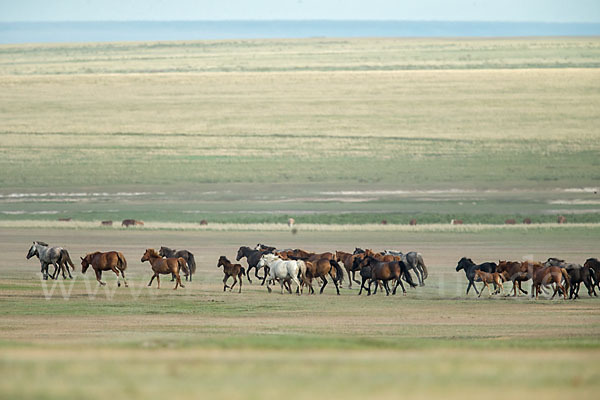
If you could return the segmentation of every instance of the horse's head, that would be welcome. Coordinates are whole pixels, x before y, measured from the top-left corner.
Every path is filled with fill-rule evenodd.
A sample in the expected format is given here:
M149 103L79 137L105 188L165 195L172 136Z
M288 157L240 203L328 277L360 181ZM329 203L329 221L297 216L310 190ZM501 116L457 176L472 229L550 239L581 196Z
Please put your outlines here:
M38 256L39 258L39 254L37 248L37 242L33 242L33 243L28 252L26 258L29 259L34 256Z
M141 259L141 262L148 261L151 259L149 258L160 258L160 257L156 252L154 249L150 248L151 249L146 249L146 250L144 254Z
M88 254L84 257L86 258L80 257L81 259L82 273L84 273L85 274L90 264L91 254Z
M219 260L218 261L217 268L222 267L220 266L225 266L226 263L229 263L229 260L224 256L220 256Z
M365 252L363 249L359 248L355 248L354 252L353 253L354 255L366 253Z
M458 273L461 269L465 269L467 268L469 264L468 261L469 259L465 257L462 257L459 261L457 265L456 270Z
M167 257L167 254L166 254L169 249L163 246L161 246L161 247L158 254L159 254L159 256L163 257Z
M243 246L239 248L237 253L236 260L237 261L241 260L245 255L245 249L247 249L247 247Z

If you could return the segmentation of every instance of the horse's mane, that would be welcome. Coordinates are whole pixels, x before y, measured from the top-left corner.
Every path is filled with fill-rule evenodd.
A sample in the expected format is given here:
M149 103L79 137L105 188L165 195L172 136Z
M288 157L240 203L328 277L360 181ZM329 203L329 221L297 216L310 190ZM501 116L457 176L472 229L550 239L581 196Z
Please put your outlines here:
M50 245L42 241L36 241L34 242L40 245L48 247Z
M160 256L156 251L155 249L151 248L149 249L147 249L146 252L148 252L151 256L160 258Z

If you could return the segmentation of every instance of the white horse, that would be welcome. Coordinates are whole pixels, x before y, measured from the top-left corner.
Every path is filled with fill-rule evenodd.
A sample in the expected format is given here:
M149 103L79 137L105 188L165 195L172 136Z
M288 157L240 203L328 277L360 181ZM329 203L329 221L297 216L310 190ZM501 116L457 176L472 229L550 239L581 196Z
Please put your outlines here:
M306 271L306 266L303 260L284 260L273 254L264 254L259 261L257 265L258 268L268 267L268 279L266 280L267 288L269 293L272 291L268 283L279 280L281 287L281 292L283 295L284 281L293 281L298 287L297 293L300 295L302 288L297 276L300 276L304 282Z
M74 266L66 249L59 247L49 247L47 243L34 241L28 252L26 258L29 259L34 256L37 256L41 264L41 271L43 275L43 279L47 280L49 275L48 270L49 265L53 264L55 268L54 273L49 276L53 279L56 279L60 270L62 270L62 275L66 280L65 269L71 279L73 279L68 267L70 265L73 270Z

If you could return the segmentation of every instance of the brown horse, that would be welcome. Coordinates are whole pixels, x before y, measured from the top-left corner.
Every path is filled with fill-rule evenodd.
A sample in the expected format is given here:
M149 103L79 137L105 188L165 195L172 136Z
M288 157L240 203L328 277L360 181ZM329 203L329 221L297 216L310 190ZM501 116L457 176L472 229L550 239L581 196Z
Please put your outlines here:
M119 279L119 270L121 273L126 288L128 285L125 276L125 271L127 267L127 262L122 252L110 251L108 252L97 252L86 254L86 256L81 258L82 273L86 274L87 268L91 265L95 272L97 281L103 286L107 284L101 281L102 271L107 271L111 270L117 275L117 283L120 288L121 285Z
M314 294L314 290L312 284L312 278L319 278L324 282L320 290L321 295L328 282L325 276L329 275L332 279L337 291L337 295L340 295L338 283L343 280L343 270L337 261L323 258L315 261L305 261L306 269L306 278L302 282L309 287L309 293Z
M513 296L517 297L517 287L521 293L527 294L527 291L523 290L521 286L521 281L526 281L530 279L527 269L523 267L522 263L518 262L506 261L499 261L496 272L502 274L505 281L512 281L513 285Z
M536 301L541 290L542 285L554 284L554 292L551 299L553 299L560 288L566 301L567 297L567 294L570 284L569 276L565 268L550 266L535 269L533 274L532 293L532 298L535 292ZM561 283L563 277L565 279L566 289Z
M482 281L487 288L491 297L492 293L488 283L494 283L497 287L494 294L503 293L504 291L503 284L504 280L503 275L497 272L493 273L489 273L484 271L479 270L475 270L475 276L474 281ZM483 287L480 292L478 297L480 297L484 289Z
M231 292L232 291L237 282L237 278L239 278L239 293L241 293L242 287L242 278L245 274L245 269L239 264L232 264L225 256L221 256L218 261L217 268L223 266L223 269L225 276L223 280L224 286L224 292L229 287ZM234 282L230 288L226 283L229 277L233 277Z
M353 288L352 287L352 281L359 284L362 283L356 279L355 275L357 271L360 271L360 268L354 266L354 260L356 256L352 254L341 251L335 251L335 260L339 263L341 262L347 272L349 281L349 289Z
M175 274L176 280L176 284L174 290L176 290L178 286L185 287L181 282L179 271L182 269L184 273L189 274L186 262L182 257L174 258L162 258L153 248L147 249L141 259L141 262L148 261L150 264L154 273L148 285L151 286L153 280L157 277L158 287L160 290L160 281L159 274Z
M144 225L143 221L141 221L133 219L127 219L123 220L121 225L125 227L133 226L140 225L138 226L142 226Z

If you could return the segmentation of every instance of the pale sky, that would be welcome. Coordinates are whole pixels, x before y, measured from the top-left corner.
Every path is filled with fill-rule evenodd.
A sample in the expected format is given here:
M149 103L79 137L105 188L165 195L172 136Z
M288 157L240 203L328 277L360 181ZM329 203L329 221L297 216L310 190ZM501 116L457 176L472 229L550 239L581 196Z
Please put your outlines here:
M417 20L450 21L571 22L600 22L600 0L389 0L251 0L247 1L239 0L0 0L0 21L96 21L169 20L307 20L314 19L349 20Z

